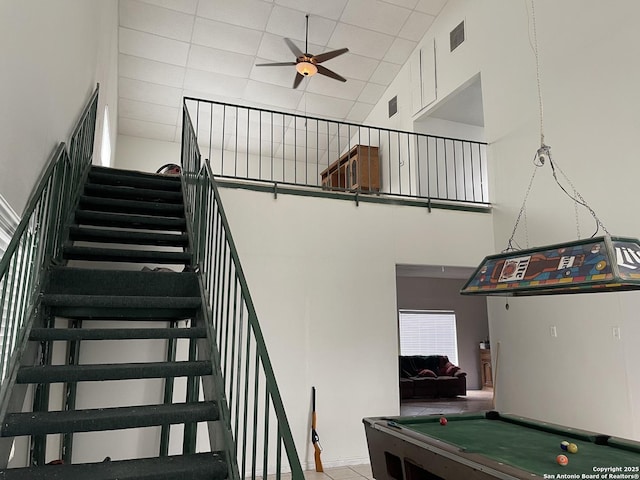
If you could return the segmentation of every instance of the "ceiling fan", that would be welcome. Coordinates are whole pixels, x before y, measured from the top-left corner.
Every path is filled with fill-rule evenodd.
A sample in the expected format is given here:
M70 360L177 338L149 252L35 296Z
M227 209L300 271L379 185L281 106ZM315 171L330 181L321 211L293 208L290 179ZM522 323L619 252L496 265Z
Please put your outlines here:
M305 76L312 76L318 73L343 82L347 82L345 78L320 64L326 61L348 52L348 48L344 48L327 52L318 55L308 54L308 39L309 15L306 15L305 51L304 53L288 38L284 38L285 42L296 57L296 62L285 62L256 64L256 66L295 66L297 71L293 86L294 89L298 87Z

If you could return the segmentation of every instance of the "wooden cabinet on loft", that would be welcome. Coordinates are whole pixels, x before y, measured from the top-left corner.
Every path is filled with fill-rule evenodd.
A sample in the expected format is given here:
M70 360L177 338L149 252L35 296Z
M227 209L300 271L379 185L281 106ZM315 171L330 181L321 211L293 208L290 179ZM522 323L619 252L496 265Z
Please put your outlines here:
M380 171L378 151L378 147L360 145L356 145L329 166L328 168L321 172L322 187L325 189L337 189L367 192L380 192Z

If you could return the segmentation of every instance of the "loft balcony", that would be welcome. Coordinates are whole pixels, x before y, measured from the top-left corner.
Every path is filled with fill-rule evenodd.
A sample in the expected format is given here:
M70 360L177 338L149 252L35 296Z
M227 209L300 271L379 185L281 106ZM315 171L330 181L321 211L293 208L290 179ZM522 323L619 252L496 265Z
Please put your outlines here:
M487 212L490 208L489 200L486 143L375 127L186 97L184 101L183 122L191 124L196 135L201 158L209 161L213 173L221 185L302 195L321 196L368 202L398 203L428 207ZM189 134L183 127L183 135Z

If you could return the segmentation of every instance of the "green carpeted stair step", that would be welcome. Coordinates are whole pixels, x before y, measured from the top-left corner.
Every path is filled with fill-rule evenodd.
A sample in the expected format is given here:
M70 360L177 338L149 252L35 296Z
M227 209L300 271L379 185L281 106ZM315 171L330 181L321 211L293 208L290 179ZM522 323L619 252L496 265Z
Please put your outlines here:
M79 260L113 262L127 262L138 263L143 262L159 264L179 264L190 265L192 257L190 253L186 252L176 252L122 249L110 248L101 248L77 246L65 246L63 249L63 258L70 260Z
M119 230L115 230L100 228L81 227L73 224L69 229L69 239L72 241L78 241L108 243L133 244L142 245L167 246L184 247L188 246L188 238L187 234L175 234L133 231Z
M152 172L148 172L139 170L135 170L112 167L106 167L98 165L91 165L91 172L131 177L142 178L158 178L180 182L180 175L168 175Z
M178 479L193 480L222 480L228 478L228 470L223 453L213 452L151 458L68 465L47 465L40 467L17 468L0 471L0 480L148 480L174 480Z
M116 430L174 424L193 423L218 420L218 409L215 402L193 402L185 403L120 407L65 411L53 411L10 413L6 415L0 432L3 437L9 437L29 435Z
M52 310L53 314L69 318L102 319L133 319L172 320L188 318L194 315L201 302L198 279L195 273L189 272L121 271L115 270L97 270L63 267L54 267L48 273L42 303Z
M86 210L77 210L75 213L75 223L82 225L86 225L105 226L123 228L138 228L154 230L179 231L185 231L186 227L186 222L184 218L152 216L119 213L103 212L98 212Z
M153 339L206 338L206 329L203 327L193 327L189 328L32 328L30 333L29 340L34 341L67 341L90 340L130 340Z
M171 204L147 201L105 198L81 195L79 201L79 207L84 210L99 211L106 211L116 213L128 213L148 215L154 215L170 217L184 217L184 205L177 203L171 203Z
M92 168L88 175L88 183L95 184L125 186L142 189L146 188L160 190L177 191L181 191L181 182L179 177L174 177L152 174L137 174L123 173L114 169L100 169Z
M100 295L119 296L160 296L193 297L200 298L200 291L198 277L194 272L134 271L110 270L92 270L80 268L64 267L53 267L48 271L44 294Z
M168 203L177 203L182 204L183 200L182 192L150 189L140 189L124 186L92 184L86 184L84 190L85 194L90 196L106 198L122 199L159 202Z
M18 372L16 381L20 384L97 381L179 377L210 375L212 372L211 361L181 361L177 362L120 363L116 364L66 365L49 365L25 367L21 367Z
M194 316L201 303L200 297L183 297L175 296L171 297L159 296L91 295L57 294L47 293L42 296L42 305L51 308L51 313L58 316L69 318L96 319L139 319L162 320L190 318Z

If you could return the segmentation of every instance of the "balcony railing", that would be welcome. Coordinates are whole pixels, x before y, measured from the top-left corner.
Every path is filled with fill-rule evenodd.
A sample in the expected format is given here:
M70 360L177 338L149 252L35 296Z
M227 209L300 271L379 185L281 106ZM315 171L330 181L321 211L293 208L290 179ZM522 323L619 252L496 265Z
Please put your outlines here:
M186 97L183 103L192 120L202 157L208 158L214 175L224 179L260 182L337 192L363 193L379 197L399 197L421 201L428 206L437 203L489 207L486 143L359 125Z

